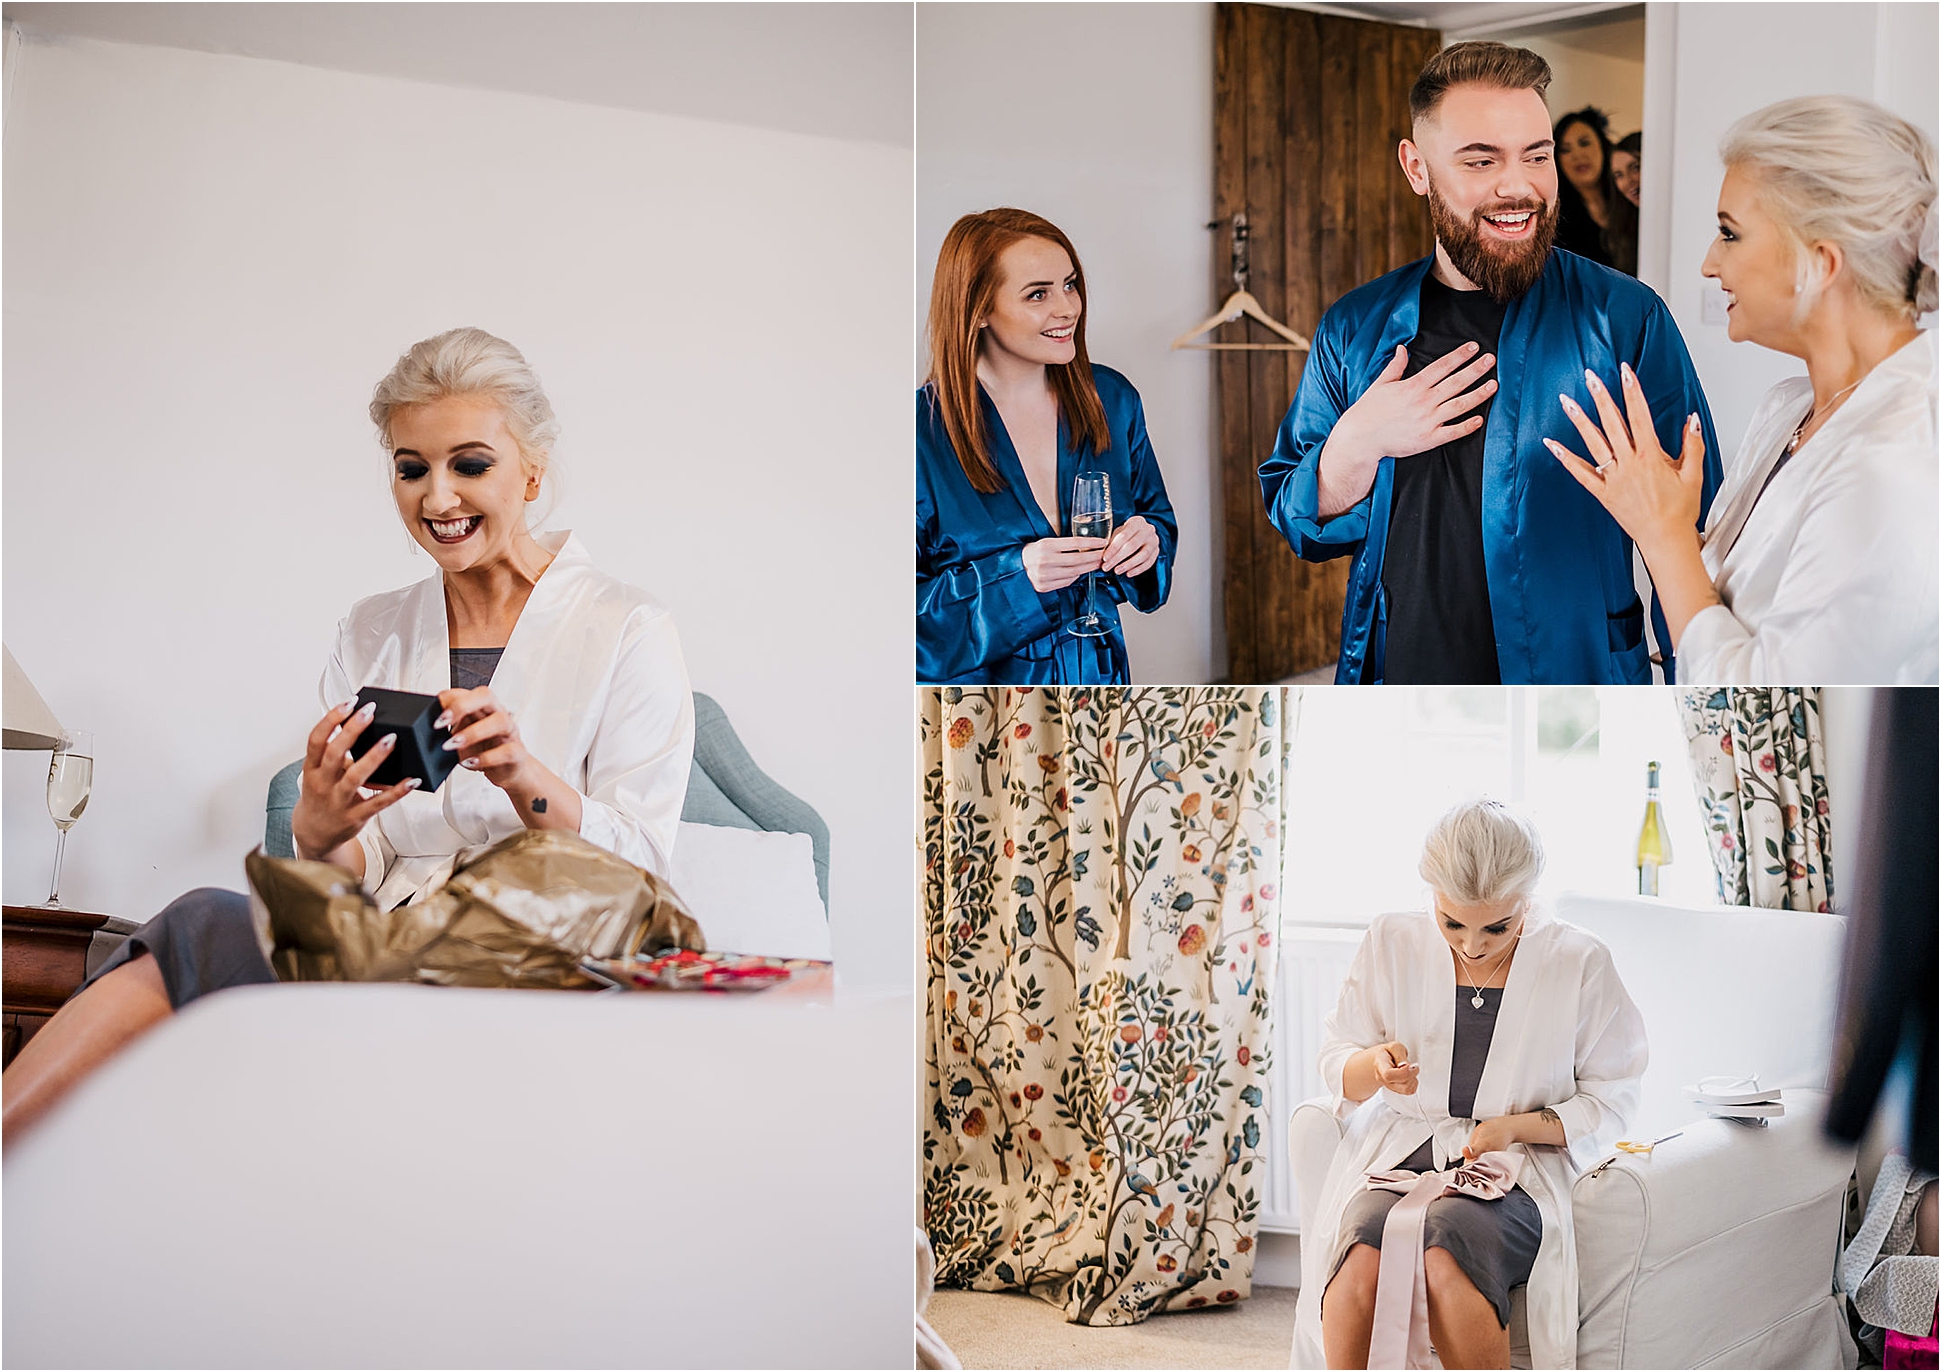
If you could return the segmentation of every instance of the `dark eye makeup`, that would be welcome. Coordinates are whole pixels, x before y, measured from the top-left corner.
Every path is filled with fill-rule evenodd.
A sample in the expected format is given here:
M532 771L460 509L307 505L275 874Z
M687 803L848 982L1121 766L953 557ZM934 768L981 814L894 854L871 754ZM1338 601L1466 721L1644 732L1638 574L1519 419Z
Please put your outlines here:
M453 470L460 476L471 478L481 477L489 472L495 464L491 460L469 456L454 463ZM396 474L399 479L409 482L420 479L426 475L429 469L428 465L419 460L406 460L396 463Z
M1484 927L1483 932L1492 936L1502 935L1508 931L1509 921L1504 921ZM1451 931L1461 931L1465 926L1444 916L1445 928Z

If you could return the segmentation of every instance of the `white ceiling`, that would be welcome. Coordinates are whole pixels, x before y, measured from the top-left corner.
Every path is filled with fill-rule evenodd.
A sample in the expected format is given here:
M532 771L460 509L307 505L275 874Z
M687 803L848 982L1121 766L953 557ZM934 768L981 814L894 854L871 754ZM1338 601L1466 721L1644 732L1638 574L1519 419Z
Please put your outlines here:
M684 116L908 147L912 145L912 11L906 3L42 3L23 0L0 8L6 18L40 38L78 37L233 54L433 83L531 94L590 104Z
M1642 17L1642 5L1622 0L1600 3L1577 0L1495 0L1486 3L1473 0L1431 0L1421 3L1405 0L1389 3L1384 0L1353 0L1314 5L1310 7L1397 23L1440 29L1447 41L1482 33L1501 34L1520 29L1541 27L1553 31L1608 22L1614 10L1634 10Z

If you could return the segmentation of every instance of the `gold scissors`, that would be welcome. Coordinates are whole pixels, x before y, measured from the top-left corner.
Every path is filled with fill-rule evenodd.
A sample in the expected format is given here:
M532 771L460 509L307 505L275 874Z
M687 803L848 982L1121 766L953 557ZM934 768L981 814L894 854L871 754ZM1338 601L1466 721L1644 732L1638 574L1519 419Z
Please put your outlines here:
M1649 1154L1659 1144L1682 1135L1682 1130L1648 1142L1641 1142L1630 1140L1619 1140L1615 1146L1618 1151L1630 1154Z

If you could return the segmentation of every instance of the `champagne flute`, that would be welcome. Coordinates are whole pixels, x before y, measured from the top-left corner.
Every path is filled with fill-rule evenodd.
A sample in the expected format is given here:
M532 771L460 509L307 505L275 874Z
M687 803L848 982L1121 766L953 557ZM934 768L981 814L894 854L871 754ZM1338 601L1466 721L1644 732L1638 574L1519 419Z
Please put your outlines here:
M94 748L92 733L73 730L53 753L47 787L47 805L58 832L52 884L45 908L63 908L58 895L66 833L85 811L91 791Z
M1108 475L1103 472L1083 472L1076 477L1071 505L1070 534L1074 537L1109 539L1114 525ZM1087 573L1084 611L1066 626L1071 634L1084 637L1105 636L1109 631L1109 625L1099 613L1096 604L1096 573Z

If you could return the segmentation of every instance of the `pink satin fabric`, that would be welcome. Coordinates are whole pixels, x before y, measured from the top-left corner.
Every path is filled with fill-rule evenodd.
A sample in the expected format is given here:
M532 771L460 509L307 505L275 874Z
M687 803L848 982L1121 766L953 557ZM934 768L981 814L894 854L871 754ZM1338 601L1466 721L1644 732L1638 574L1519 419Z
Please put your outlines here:
M1515 1186L1524 1160L1521 1154L1497 1150L1448 1170L1418 1174L1406 1171L1371 1172L1367 1177L1367 1188L1402 1192L1402 1199L1391 1208L1384 1223L1368 1364L1370 1368L1428 1368L1432 1364L1423 1240L1429 1203L1444 1196L1466 1196L1481 1200L1499 1200Z

